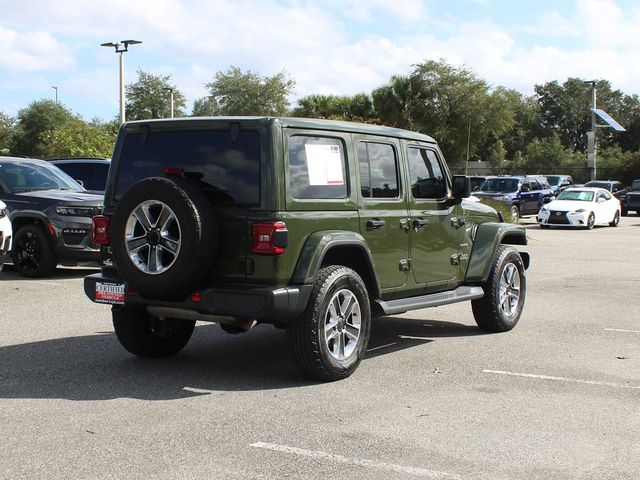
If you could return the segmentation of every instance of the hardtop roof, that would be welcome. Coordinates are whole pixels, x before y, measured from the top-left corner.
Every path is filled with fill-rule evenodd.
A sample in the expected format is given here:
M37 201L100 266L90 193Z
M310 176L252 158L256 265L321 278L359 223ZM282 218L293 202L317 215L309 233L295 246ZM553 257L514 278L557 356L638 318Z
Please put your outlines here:
M298 117L241 116L221 117L186 117L170 119L157 119L126 122L123 126L147 124L189 123L211 123L209 124L235 122L267 125L272 124L280 124L282 127L356 133L401 138L431 143L436 143L434 139L427 135L407 130L378 125L336 120L302 118Z

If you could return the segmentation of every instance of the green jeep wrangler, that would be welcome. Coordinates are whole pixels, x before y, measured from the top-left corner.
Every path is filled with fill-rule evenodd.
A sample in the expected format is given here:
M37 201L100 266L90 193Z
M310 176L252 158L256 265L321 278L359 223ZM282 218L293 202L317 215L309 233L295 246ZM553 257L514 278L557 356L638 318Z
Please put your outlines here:
M129 352L144 357L164 357L178 353L190 339L196 321L218 322L227 333L244 332L259 322L287 329L292 354L302 371L317 380L337 380L351 375L365 356L373 317L471 300L475 319L481 329L494 332L512 330L521 316L525 298L529 256L510 245L527 245L525 229L502 221L502 216L488 206L463 199L469 196L469 177L451 176L435 141L429 136L403 130L354 123L294 118L221 117L129 122L121 127L108 177L103 214L94 218L94 241L102 246L103 272L85 278L85 292L91 300L112 305L113 323L118 339Z

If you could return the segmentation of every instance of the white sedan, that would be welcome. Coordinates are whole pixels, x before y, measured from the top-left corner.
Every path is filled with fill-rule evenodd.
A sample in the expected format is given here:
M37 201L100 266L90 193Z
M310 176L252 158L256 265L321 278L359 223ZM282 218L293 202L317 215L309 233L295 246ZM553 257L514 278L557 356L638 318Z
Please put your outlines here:
M569 188L560 193L557 198L541 208L538 214L538 222L541 228L547 228L551 226L571 226L592 229L594 225L609 225L614 227L618 225L620 219L621 211L619 200L606 190L601 188L594 188L585 187L581 188Z
M0 272L2 268L5 255L9 252L11 248L12 234L12 226L6 209L6 205L0 200Z

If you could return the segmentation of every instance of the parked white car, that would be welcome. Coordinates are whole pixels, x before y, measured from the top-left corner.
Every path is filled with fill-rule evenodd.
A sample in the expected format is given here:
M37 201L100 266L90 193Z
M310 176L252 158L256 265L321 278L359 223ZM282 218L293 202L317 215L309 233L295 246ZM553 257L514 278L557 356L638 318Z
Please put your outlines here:
M12 236L12 226L6 209L6 205L0 200L0 272L2 269L5 255L11 250Z
M557 198L541 208L538 214L538 222L541 228L547 228L551 226L570 226L591 229L596 225L609 225L613 227L618 225L621 213L620 201L606 190L601 188L581 187L583 188L569 188L560 193Z

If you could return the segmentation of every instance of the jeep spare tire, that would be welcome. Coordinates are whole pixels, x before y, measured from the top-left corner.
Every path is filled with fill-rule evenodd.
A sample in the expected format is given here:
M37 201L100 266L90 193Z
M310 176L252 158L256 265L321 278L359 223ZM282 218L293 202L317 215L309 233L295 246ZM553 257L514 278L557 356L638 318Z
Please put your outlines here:
M202 190L190 181L180 177L173 178L151 177L138 182L122 196L112 217L110 231L112 254L116 268L129 287L135 288L144 296L155 298L167 297L176 298L187 294L212 270L217 248L217 224L212 207Z

